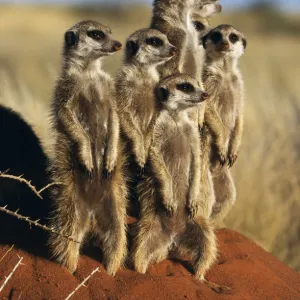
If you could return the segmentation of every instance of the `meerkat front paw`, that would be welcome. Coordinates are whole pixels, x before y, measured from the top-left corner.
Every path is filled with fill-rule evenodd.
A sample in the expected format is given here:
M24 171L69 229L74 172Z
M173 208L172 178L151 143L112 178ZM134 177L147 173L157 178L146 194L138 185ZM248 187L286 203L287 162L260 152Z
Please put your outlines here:
M219 149L218 154L218 159L220 163L220 164L222 167L226 164L227 160L227 151L223 149Z
M144 146L140 146L135 149L135 158L136 162L141 169L144 169L146 162L146 155Z
M89 144L87 143L85 144L83 144L80 150L79 155L81 162L90 177L93 177L93 160L91 148Z
M172 217L173 217L177 209L177 206L173 203L164 203L164 206L167 216L171 218Z
M106 159L106 170L108 174L112 174L115 169L116 165L117 157L117 155L115 154L112 155L108 155Z
M169 217L173 217L177 209L177 205L174 201L173 197L173 193L168 193L167 195L163 196L162 204L163 204L166 214Z
M234 164L236 161L238 157L238 154L230 153L228 156L228 165L230 169Z
M187 205L187 209L188 209L189 216L191 219L195 218L195 217L197 214L199 210L199 203L198 203L195 201L189 201Z

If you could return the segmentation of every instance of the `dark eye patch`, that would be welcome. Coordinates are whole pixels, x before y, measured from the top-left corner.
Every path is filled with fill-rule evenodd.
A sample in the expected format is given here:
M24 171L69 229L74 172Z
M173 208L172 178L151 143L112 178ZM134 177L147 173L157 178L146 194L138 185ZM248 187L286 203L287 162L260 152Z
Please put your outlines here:
M238 40L239 42L239 38L238 35L237 35L233 33L231 34L230 34L229 38L230 40L233 44L237 42Z
M210 38L215 44L221 41L222 39L223 38L221 33L219 32L213 32L210 37Z
M189 83L180 83L182 84L178 84L176 87L177 89L186 93L193 93L195 90L194 86Z
M153 46L154 47L159 47L163 46L164 43L163 42L160 38L154 37L146 39L146 44L149 45Z
M103 40L105 37L106 36L104 32L100 30L90 30L92 31L88 31L87 35L91 38L95 40Z
M205 29L205 28L204 24L199 21L194 21L193 24L194 28L198 31L201 31Z

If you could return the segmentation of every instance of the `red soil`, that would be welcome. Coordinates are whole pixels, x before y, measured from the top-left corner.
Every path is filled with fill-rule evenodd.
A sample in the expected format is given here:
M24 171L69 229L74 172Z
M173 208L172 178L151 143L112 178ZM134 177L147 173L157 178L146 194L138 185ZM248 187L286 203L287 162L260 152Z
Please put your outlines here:
M217 232L219 243L219 258L217 264L207 273L207 279L218 284L229 286L232 290L219 295L206 285L197 281L181 263L167 260L157 265L152 265L146 275L141 275L129 269L120 270L114 278L109 276L99 261L101 257L98 250L94 248L81 256L78 269L73 276L64 268L49 260L45 246L37 244L20 248L15 246L0 263L0 287L19 259L18 256L24 257L23 264L16 271L0 294L0 299L15 299L36 300L65 299L72 290L96 268L100 266L100 272L95 274L87 283L87 287L81 287L71 299L85 300L92 299L144 299L235 299L253 299L257 300L266 299L300 299L300 275L283 264L250 240L236 232L224 229ZM0 250L0 259L11 246L1 241Z

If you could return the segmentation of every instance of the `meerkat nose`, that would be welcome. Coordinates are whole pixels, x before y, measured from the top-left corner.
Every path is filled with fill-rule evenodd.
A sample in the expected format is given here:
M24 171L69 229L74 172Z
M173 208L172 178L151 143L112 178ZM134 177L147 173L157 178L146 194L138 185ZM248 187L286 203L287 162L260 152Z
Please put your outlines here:
M170 51L170 55L174 56L177 55L178 51L176 47L172 47Z
M118 51L122 49L122 43L118 41L116 41L115 43L114 41L113 49L116 51Z
M228 42L226 41L222 41L220 44L220 47L221 45L222 49L226 49L224 50L229 49L229 45L230 46Z
M216 10L218 13L222 12L222 5L218 4L216 6Z
M206 100L209 96L209 94L205 92L203 94L202 92L201 99L202 101Z

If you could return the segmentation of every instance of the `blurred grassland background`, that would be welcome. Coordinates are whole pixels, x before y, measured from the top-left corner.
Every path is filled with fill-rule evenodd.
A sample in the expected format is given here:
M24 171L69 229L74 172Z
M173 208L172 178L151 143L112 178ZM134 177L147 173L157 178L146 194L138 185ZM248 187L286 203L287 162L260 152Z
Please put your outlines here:
M300 137L300 14L289 14L278 11L269 6L259 5L245 11L225 13L211 20L212 25L223 23L232 24L246 34L248 41L247 53L240 62L245 81L246 92L245 131L240 157L233 169L238 192L238 201L226 221L226 225L248 236L294 269L300 271ZM18 111L34 128L46 147L48 143L48 135L47 116L54 83L59 73L61 59L60 55L64 32L75 23L83 19L95 19L111 27L115 37L125 42L127 36L137 29L148 26L151 14L151 6L130 6L96 7L10 6L2 6L0 8L0 102ZM106 60L105 67L113 76L121 65L123 53L120 52Z

